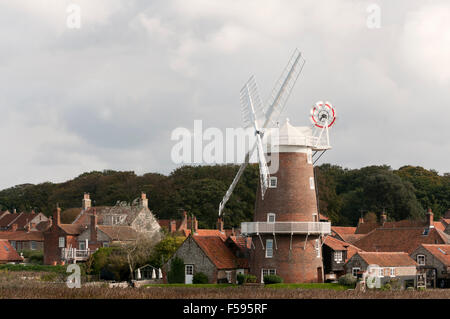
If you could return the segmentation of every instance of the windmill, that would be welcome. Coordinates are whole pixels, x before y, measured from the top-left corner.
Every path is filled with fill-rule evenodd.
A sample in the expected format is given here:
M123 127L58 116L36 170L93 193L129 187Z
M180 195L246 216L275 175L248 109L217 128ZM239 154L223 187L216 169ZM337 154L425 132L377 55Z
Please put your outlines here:
M260 174L260 183L261 195L263 199L266 191L269 186L269 172L265 158L262 142L262 138L265 130L269 128L277 126L277 121L284 108L297 79L303 68L305 61L300 51L297 48L292 55L288 63L273 89L266 108L263 107L255 80L253 76L249 79L240 92L240 99L242 110L244 123L246 127L252 126L255 132L256 138L256 142L247 154L236 175L219 206L219 217L221 216L224 208L245 169L249 162L251 155L257 150Z

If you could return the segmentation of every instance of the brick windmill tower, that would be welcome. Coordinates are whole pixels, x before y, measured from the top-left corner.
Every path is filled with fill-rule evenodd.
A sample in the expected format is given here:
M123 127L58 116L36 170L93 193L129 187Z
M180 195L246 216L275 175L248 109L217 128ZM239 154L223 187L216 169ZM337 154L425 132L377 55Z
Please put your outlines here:
M241 103L245 112L244 121L253 125L257 139L254 147L247 155L237 174L219 207L219 216L244 170L253 151L257 148L260 173L260 184L258 188L253 222L245 222L241 224L241 234L252 237L252 248L250 254L250 271L261 283L265 275L275 274L281 276L286 283L323 282L323 263L321 253L323 237L331 232L331 223L320 221L317 203L313 165L326 150L330 149L328 129L335 123L335 111L329 102L318 102L311 110L312 127L294 127L287 121L279 128L276 122L305 62L300 53L296 50L276 85L266 111L261 107L256 85L252 76L241 91ZM270 153L271 165L268 168L266 158ZM267 150L263 150L263 141L266 141Z

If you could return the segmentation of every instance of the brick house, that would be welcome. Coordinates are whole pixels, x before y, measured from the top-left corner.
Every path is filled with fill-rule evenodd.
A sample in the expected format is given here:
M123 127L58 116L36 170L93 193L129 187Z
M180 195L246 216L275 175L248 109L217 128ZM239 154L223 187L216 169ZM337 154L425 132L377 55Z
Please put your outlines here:
M18 263L23 262L23 257L21 257L10 243L6 240L0 239L0 264L11 263Z
M36 250L43 251L44 247L44 236L42 231L5 231L0 233L0 239L4 240L8 240L11 245L18 251L27 250Z
M31 213L27 213L23 212L19 213L14 212L12 214L8 212L9 211L0 213L0 231L8 231L25 230L36 229L37 225L41 223L48 222L48 218L44 214L40 213L35 213L33 210Z
M109 206L91 207L91 200L89 194L85 193L82 200L82 207L79 213L75 219L71 224L61 224L61 213L60 208L56 210L53 219L55 221L50 229L44 233L44 264L51 264L67 262L85 261L91 253L98 248L135 240L138 234L149 237L156 236L159 238L161 228L156 219L148 207L148 201L146 194L142 193L137 203L133 205L129 205L124 203L119 203L115 206Z
M377 280L377 287L378 287L396 280L402 289L410 286L415 287L417 283L417 264L406 252L356 252L344 265L346 273L350 273L359 278L365 272L369 270L370 274L374 276Z
M354 254L362 250L348 243L331 236L327 236L324 241L322 248L322 256L324 265L325 281L332 281L336 280L341 276L345 274L345 270L344 266L345 262L349 260Z
M430 288L450 288L450 245L438 245L422 244L409 255L418 263L418 271L425 274L426 280L426 286Z

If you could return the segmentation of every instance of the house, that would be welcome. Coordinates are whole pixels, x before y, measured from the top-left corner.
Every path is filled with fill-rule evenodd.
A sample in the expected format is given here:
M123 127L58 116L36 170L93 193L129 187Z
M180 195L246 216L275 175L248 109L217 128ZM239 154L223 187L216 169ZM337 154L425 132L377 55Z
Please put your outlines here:
M418 270L425 274L426 280L426 286L432 288L450 288L450 245L446 244L444 245L422 244L409 255L418 263Z
M210 283L226 282L229 283L236 283L237 274L241 273L243 274L248 272L249 268L248 260L249 256L249 250L251 243L249 238L238 237L233 235L227 236L224 231L219 229L213 230L208 230L194 229L194 234L190 233L186 239L174 254L164 266L165 280L167 282L167 273L170 269L170 265L173 258L178 257L184 261L185 267L185 283L192 283L193 275L198 272L204 273L209 279ZM223 224L219 219L218 225Z
M8 241L9 240L0 239L0 264L11 263L18 263L23 262L23 257L20 256L14 248Z
M426 221L418 221L404 220L396 222L384 222L373 229L363 237L352 243L352 244L365 251L376 252L396 252L401 251L410 254L421 244L446 244L450 242L450 236L436 227L437 223L433 221L433 213L429 209ZM358 231L358 226L356 231Z
M322 248L322 254L324 266L325 281L334 281L336 280L345 273L344 264L356 253L362 251L362 250L348 243L338 239L332 236L327 236L324 241Z
M335 226L331 226L331 235L339 240L352 244L361 238L365 236L365 234L355 234L356 230L356 227Z
M346 273L350 273L357 277L361 277L365 273L369 276L373 276L376 280L376 286L378 288L387 283L395 284L396 283L403 289L411 286L415 287L417 283L417 264L406 252L356 252L345 264L345 269Z
M0 232L0 240L8 240L11 245L18 251L29 250L36 250L43 251L44 247L44 236L42 231L26 231L20 230L22 231L6 231Z
M36 214L33 210L31 213L27 213L23 212L19 213L14 212L14 213L5 212L2 214L0 214L0 231L8 231L25 230L36 229L37 225L44 222L48 222L48 218L44 214L40 213Z
M120 202L114 206L108 206L92 207L91 202L90 195L85 193L82 200L82 206L75 220L70 224L61 224L61 211L59 208L55 210L54 221L52 226L48 231L44 232L44 264L51 264L67 262L85 261L92 252L101 247L135 241L139 235L159 239L161 228L156 219L148 207L148 200L146 194L142 193L139 199L132 205Z

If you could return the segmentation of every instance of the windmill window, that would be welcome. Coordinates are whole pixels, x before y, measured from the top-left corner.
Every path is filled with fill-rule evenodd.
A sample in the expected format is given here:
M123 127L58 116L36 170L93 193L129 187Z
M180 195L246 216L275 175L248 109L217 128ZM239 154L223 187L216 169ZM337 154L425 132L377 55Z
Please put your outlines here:
M269 186L271 188L277 188L277 177L270 177Z
M270 223L274 223L276 219L276 215L274 213L271 213L267 214L267 222Z
M307 155L307 162L308 164L312 164L312 155L313 154L309 153Z
M316 239L315 241L315 245L316 253L317 253L316 257L320 258L321 254L320 256L320 244L319 239Z
M314 183L314 179L315 178L311 177L309 178L310 188L312 190L316 189L315 188Z
M273 256L273 240L271 239L267 239L266 242L266 253L265 257L268 258L272 258Z
M276 275L276 269L262 269L261 278L261 283L264 283L264 276L271 275Z

